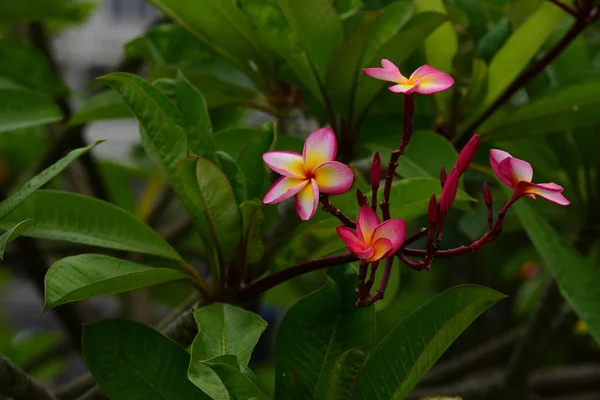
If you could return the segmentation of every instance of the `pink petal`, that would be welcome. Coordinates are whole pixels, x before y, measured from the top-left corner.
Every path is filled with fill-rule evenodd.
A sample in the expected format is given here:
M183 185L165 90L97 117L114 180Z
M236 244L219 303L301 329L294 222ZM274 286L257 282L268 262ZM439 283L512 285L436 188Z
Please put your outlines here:
M330 161L320 164L313 172L313 176L319 187L320 192L328 194L342 194L349 190L353 183L354 179L354 174L350 168L344 164L336 161Z
M306 179L306 172L304 168L304 162L301 155L293 152L283 151L278 151L276 152L272 152L264 153L262 157L265 163L274 171L284 176L302 179Z
M406 79L400 72L397 66L388 60L384 59L381 62L383 68L366 68L362 71L369 76L378 79L386 81L395 82L400 82Z
M553 203L560 205L567 205L571 203L562 193L563 189L561 186L551 183L537 184L525 181L520 181L518 187L517 191L523 195L536 195L545 199Z
M509 180L513 184L510 186L515 187L520 181L531 182L533 175L533 171L531 165L525 161L513 157L509 157L502 161L498 166L498 170L499 174L503 176Z
M406 231L406 224L404 220L398 219L392 219L385 221L376 228L373 234L373 242L377 242L378 240L383 238L390 241L394 253L400 249L404 240Z
M303 155L304 162L307 172L311 173L316 167L325 162L335 160L337 152L337 140L335 134L331 128L323 128L315 131L310 134L307 139L304 146Z
M391 255L395 253L393 245L391 241L385 238L381 238L373 244L374 253L365 261L374 262Z
M266 194L263 199L263 203L268 204L274 204L282 201L293 196L303 189L310 181L305 179L299 179L286 177L282 177L277 180Z
M498 169L498 166L504 159L512 157L509 153L501 150L495 149L491 149L489 155L490 165L497 177L505 184L510 187L514 187L512 183L509 178L501 174Z
M356 252L351 250L350 252L354 254L356 257L362 260L367 260L371 258L375 251L373 247L369 247L369 248L362 251L356 251Z
M364 251L365 249L364 245L357 235L355 231L345 226L341 226L336 228L337 232L339 236L347 245L349 250L354 253Z
M358 237L363 239L365 246L370 246L372 237L375 230L380 223L379 218L376 213L371 207L367 205L363 205L360 209L358 213L357 220L357 231Z
M479 142L480 136L476 134L469 141L463 148L460 153L456 162L455 166L459 172L459 175L462 175L467 170L475 155Z
M303 189L299 191L295 199L296 209L299 216L302 220L310 220L314 215L317 209L319 201L319 189L317 184L315 180L311 179L309 184L306 185Z
M453 168L446 180L443 187L439 202L440 206L440 212L441 218L446 216L454 201L456 196L460 176L459 171L455 168Z
M395 93L398 93L409 94L414 92L418 90L419 84L418 82L415 84L408 83L404 84L399 84L392 86L388 87L389 90Z
M423 65L413 72L409 79L410 82L420 81L420 84L416 91L417 93L424 94L432 94L446 89L454 84L453 78L447 74L427 65Z

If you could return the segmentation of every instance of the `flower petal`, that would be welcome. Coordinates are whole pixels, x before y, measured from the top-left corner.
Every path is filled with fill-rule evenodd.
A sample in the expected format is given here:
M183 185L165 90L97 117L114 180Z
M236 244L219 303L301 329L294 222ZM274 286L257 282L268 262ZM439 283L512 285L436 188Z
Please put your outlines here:
M354 230L344 226L340 226L336 228L339 237L347 244L349 250L354 253L364 251L365 249L363 242L359 238Z
M420 84L416 91L417 93L424 94L432 94L446 89L453 85L454 81L451 76L428 65L423 65L413 72L409 79L412 82L420 81Z
M373 237L372 241L376 243L380 239L384 238L390 241L392 245L393 253L395 253L401 247L405 237L406 229L406 224L404 220L398 219L391 219L386 221L385 221L376 228L373 234Z
M378 79L386 81L394 82L398 83L406 79L400 72L397 66L387 59L383 59L381 62L383 68L366 68L362 71L369 76Z
M370 262L374 262L386 257L390 256L395 253L393 243L389 240L385 238L381 238L375 242L374 241L373 247L374 251L372 255L366 261Z
M517 191L523 195L536 195L545 199L553 203L560 205L567 205L571 202L561 193L564 189L560 186L554 183L549 183L537 184L525 181L520 181L518 187Z
M369 247L369 248L362 251L356 251L358 252L351 251L356 257L362 260L366 260L370 259L373 255L375 251L373 247Z
M337 152L337 140L335 134L331 128L322 128L311 133L308 137L304 145L303 156L306 171L310 173L319 165L325 162L335 160Z
M307 174L304 168L304 162L301 155L293 152L283 151L278 151L276 152L272 152L264 153L262 157L265 163L273 170L281 175L294 178L305 179Z
M311 179L309 184L306 185L303 189L299 191L295 199L296 209L299 216L302 220L310 220L314 215L317 209L319 201L319 189L317 184L315 180Z
M268 204L274 204L280 202L293 196L301 190L307 185L309 181L305 179L299 179L286 177L282 177L277 180L266 194L263 199L263 203Z
M513 157L509 157L502 161L498 166L498 170L500 174L510 180L512 187L516 187L520 181L531 182L533 175L533 170L531 166L528 162Z
M455 164L455 168L459 171L459 175L462 175L467 170L475 155L479 143L480 135L475 134L463 148L460 153Z
M514 187L510 179L511 178L506 177L499 172L498 166L501 162L507 158L513 157L509 153L501 150L495 149L491 149L489 155L490 165L497 177L505 184L510 187Z
M365 246L366 247L371 245L374 231L379 226L380 222L379 218L376 213L371 207L367 205L363 205L360 209L358 213L357 220L357 231L358 237L362 239Z
M408 94L412 93L418 89L419 85L419 83L413 84L408 83L406 84L399 84L392 86L388 87L389 90L395 93L401 93Z
M319 187L320 192L328 194L342 194L349 190L353 183L354 179L354 174L350 168L344 164L336 161L329 161L319 165L313 172L313 176Z

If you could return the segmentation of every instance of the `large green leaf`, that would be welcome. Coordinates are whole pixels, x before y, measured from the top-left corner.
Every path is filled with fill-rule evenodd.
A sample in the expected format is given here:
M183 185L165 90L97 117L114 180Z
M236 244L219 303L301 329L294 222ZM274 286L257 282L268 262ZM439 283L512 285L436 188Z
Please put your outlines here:
M68 91L67 87L57 78L50 67L46 58L35 49L20 42L8 39L0 39L0 76L4 77L23 85L33 90L43 92L49 95L60 96L64 96Z
M404 399L424 375L452 343L480 314L506 296L488 288L476 286L458 286L444 292L417 309L394 328L373 350L366 360L356 388L356 399L373 400Z
M155 268L133 262L99 254L83 254L64 258L53 264L46 274L45 279L45 296L44 311L66 303L102 296L126 292L163 283L189 279L189 277L178 271L166 268Z
M261 73L268 76L273 67L269 53L259 40L246 16L236 7L233 1L227 0L208 0L191 2L187 0L148 0L175 21L190 31L204 42L221 54L229 61L241 70L246 72L251 79L260 87L265 87Z
M241 372L235 356L225 355L210 360L206 363L219 377L230 396L235 400L267 400L269 399L248 376Z
M527 200L520 200L513 207L525 230L544 261L544 265L548 268L556 280L562 294L582 320L585 321L592 335L599 344L600 342L600 315L598 311L600 304L600 274L594 265L588 261L570 245L566 243L563 237L531 206Z
M247 366L255 346L260 336L267 326L266 322L258 315L235 306L222 303L216 303L197 309L194 313L199 332L191 346L192 360L191 367L197 361L205 361L223 355L236 355L239 365Z
M0 203L0 222L14 209L22 202L28 198L31 194L48 182L62 171L73 161L100 143L102 141L98 141L93 144L86 147L73 150L64 157L49 167L44 170L24 184L20 189L7 199Z
M240 211L242 215L243 227L242 231L243 235L242 243L244 252L243 257L243 264L251 266L259 262L262 258L265 250L265 246L263 240L263 228L265 218L263 210L263 205L261 201L255 200L250 200L240 204Z
M253 131L251 135L247 137L243 146L236 156L237 161L245 177L247 189L248 198L262 198L265 192L265 186L267 182L267 174L262 155L271 149L275 141L275 125L271 122Z
M174 400L208 400L208 396L198 389L187 379L186 372L190 358L187 352L170 340L156 331L140 323L122 320L106 320L101 322L85 326L82 341L83 356L90 371L100 386L111 400L147 400L151 399Z
M597 110L600 106L600 99L598 95L600 88L600 80L596 79L560 87L522 107L517 109L500 120L496 120L495 123L483 127L483 133L488 139L501 140L519 138L529 135L554 132L562 130L569 130L574 128L592 126L600 123L600 114Z
M69 121L69 125L78 125L88 123L93 121L106 120L133 118L133 114L119 94L114 91L110 90L96 94L84 101L82 105L77 110Z
M32 219L28 219L18 223L4 233L4 234L0 235L0 260L3 259L4 254L7 244L21 235L28 230L34 225L34 221Z
M309 398L325 398L332 378L332 370L338 358L347 350L370 343L374 338L374 307L358 307L354 304L356 300L355 289L358 281L356 271L351 265L336 267L329 272L334 279L328 278L325 286L302 299L288 310L280 326L276 346L276 386L275 399L296 399L302 393Z
M70 0L24 0L16 2L4 0L0 2L0 23L26 21L32 21L54 19L72 21L78 21L85 16L86 7L80 7L81 2L74 2ZM86 1L85 4L91 4Z
M62 119L62 113L52 99L42 94L27 90L12 88L0 88L0 133L24 128L42 125L58 121Z
M326 78L326 88L335 109L348 121L352 120L356 91L356 83L360 75L363 74L362 69L368 66L376 52L395 34L407 23L414 11L414 7L409 1L397 1L377 13L376 17L357 30L336 52L328 68Z
M425 52L427 63L435 68L445 72L451 74L453 70L453 60L458 51L458 35L451 22L446 22L434 31L425 41ZM446 10L443 0L415 0L415 4L418 12L437 12L442 14L446 14ZM448 92L444 91L433 96L440 110L444 110L446 100L448 97Z
M0 222L0 227L9 227L16 223L28 218L35 219L35 226L25 233L25 236L47 239L60 240L88 245L149 254L176 260L182 260L176 251L157 233L130 213L105 201L72 193L48 190L38 190L16 208Z
M439 13L428 12L419 14L412 19L401 31L397 33L381 47L371 59L366 61L368 66L374 67L378 67L381 59L389 59L401 67L402 65L414 51L422 47L423 43L432 32L447 20L446 16ZM368 108L374 100L375 96L388 84L362 74L358 77L355 101L354 123L358 122L362 120Z
M541 48L552 32L557 24L565 14L563 10L548 2L542 2L536 12L514 31L504 45L494 56L489 66L488 73L488 88L486 97L482 103L469 117L465 123L461 125L461 129L466 129L501 95L526 67Z
M190 83L182 73L178 73L175 82L175 97L179 111L182 115L183 121L183 125L187 138L189 149L192 153L209 159L215 149L215 145L212 136L212 124L209 116L205 99L200 91Z

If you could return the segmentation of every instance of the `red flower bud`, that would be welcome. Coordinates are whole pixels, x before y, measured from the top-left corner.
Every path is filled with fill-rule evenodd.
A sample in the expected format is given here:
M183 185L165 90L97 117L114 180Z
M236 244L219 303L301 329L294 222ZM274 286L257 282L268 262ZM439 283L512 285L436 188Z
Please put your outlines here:
M437 202L436 197L435 195L432 195L429 202L428 213L428 221L430 226L435 226L437 223L439 215L439 211Z
M381 179L381 161L379 153L375 152L372 163L371 167L370 176L371 187L375 192L379 188Z
M447 179L447 175L446 171L444 167L441 167L440 172L440 181L442 188L445 184Z
M475 155L477 148L479 142L480 136L476 134L469 141L463 148L460 153L457 160L454 168L455 168L459 171L459 175L461 175L467 170Z
M359 206L363 206L363 205L367 204L368 200L366 196L364 195L360 189L357 189L356 195L357 197L357 202Z
M488 208L491 208L492 206L492 194L488 185L486 184L488 183L484 183L483 186L483 196L485 203Z

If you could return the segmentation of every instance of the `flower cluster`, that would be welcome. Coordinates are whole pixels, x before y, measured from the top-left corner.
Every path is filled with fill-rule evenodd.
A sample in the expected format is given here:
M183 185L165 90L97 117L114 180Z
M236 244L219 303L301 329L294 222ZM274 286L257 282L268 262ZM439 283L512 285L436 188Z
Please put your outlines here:
M282 177L274 183L263 199L265 204L274 204L295 196L296 210L301 220L308 220L313 217L321 201L325 210L338 217L344 225L337 228L338 235L347 246L349 252L360 261L359 284L357 305L368 305L383 297L387 279L373 296L367 298L379 260L398 256L406 264L416 269L428 269L435 256L448 256L478 249L483 244L495 238L500 232L504 216L511 205L520 198L526 196L534 199L538 196L560 205L568 205L569 201L562 194L564 188L554 183L532 184L533 171L531 165L501 150L491 149L489 158L491 167L501 182L514 189L512 197L503 205L494 224L491 190L484 184L484 199L488 209L489 228L485 235L468 246L446 250L439 249L445 219L456 197L461 176L466 172L475 156L480 139L479 135L474 135L461 151L452 169L448 175L442 167L440 174L442 189L439 200L432 194L428 214L428 226L423 228L406 240L406 222L400 219L391 218L389 211L390 190L398 158L408 144L412 130L412 114L414 110L412 97L413 93L430 94L449 88L454 82L450 76L427 65L420 67L406 79L395 64L385 59L381 61L382 68L366 68L363 72L374 78L395 83L388 90L405 95L405 124L402 142L398 150L392 153L385 181L384 197L379 205L384 218L382 223L377 213L377 196L381 181L381 160L378 153L374 155L370 173L372 195L370 206L366 196L358 190L357 197L360 208L355 223L330 203L327 195L344 193L350 189L354 180L354 174L348 166L336 161L337 141L335 133L329 128L320 129L310 134L305 143L302 155L290 152L270 152L263 155L264 162ZM405 246L423 236L427 236L427 250L410 249ZM366 271L371 264L371 279L365 283ZM423 256L422 260L415 262L406 256ZM386 269L391 269L391 262L387 262ZM390 273L386 270L385 277Z

